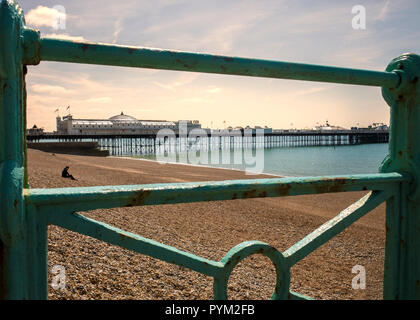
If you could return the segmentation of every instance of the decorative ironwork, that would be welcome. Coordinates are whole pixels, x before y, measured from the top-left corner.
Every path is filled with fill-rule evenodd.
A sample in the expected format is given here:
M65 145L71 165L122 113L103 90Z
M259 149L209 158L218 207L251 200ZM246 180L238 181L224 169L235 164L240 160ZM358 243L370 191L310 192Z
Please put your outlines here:
M236 264L249 255L262 254L268 257L276 266L277 280L272 299L296 299L309 298L289 291L290 268L296 263L374 208L386 200L386 243L383 297L387 299L420 299L420 190L418 186L419 177L420 146L418 142L420 126L419 92L420 56L413 54L405 54L393 60L384 72L232 57L164 50L42 38L38 31L25 27L23 12L15 1L3 0L0 6L0 237L0 297L6 299L47 299L47 225L52 224L171 263L186 267L214 278L214 299L227 299L227 281ZM382 87L383 96L391 108L391 120L389 152L378 174L323 177L289 178L170 184L49 189L30 189L27 182L25 132L26 96L25 83L26 65L36 65L41 61L57 61L198 72L325 82ZM276 197L307 194L354 191L371 190L368 194L284 252L280 252L268 244L256 241L244 242L231 249L221 261L212 261L82 216L78 212L102 208L264 197Z

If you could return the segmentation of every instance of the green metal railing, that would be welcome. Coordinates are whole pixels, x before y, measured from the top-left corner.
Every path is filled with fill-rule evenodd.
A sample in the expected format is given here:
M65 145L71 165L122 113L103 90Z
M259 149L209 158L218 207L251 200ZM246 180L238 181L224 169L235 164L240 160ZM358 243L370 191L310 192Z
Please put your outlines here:
M23 12L16 2L2 0L0 10L0 264L0 297L4 299L46 299L48 294L47 277L47 226L52 224L177 265L214 277L214 299L226 299L229 275L241 260L253 254L262 254L270 258L276 268L277 280L272 299L294 299L307 298L289 290L290 268L313 251L380 204L386 201L386 241L383 297L387 299L420 299L420 200L419 177L420 145L419 141L420 119L419 91L420 55L405 54L393 60L383 72L250 59L135 47L110 45L42 38L39 32L25 27ZM25 83L26 65L37 65L41 61L54 61L187 71L274 78L304 80L382 87L382 94L391 109L389 153L377 174L296 178L284 178L193 183L181 183L49 189L29 189L27 175L25 135L26 96ZM212 261L142 237L82 216L78 212L103 208L266 197L276 197L307 194L354 191L371 190L366 195L284 252L280 252L268 244L256 241L245 242L233 247L221 261Z

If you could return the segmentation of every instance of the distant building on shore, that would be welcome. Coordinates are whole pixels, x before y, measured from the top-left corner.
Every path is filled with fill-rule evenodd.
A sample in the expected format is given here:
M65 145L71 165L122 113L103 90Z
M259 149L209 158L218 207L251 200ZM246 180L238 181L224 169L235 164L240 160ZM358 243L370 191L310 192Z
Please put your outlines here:
M72 115L62 116L64 117L57 116L56 120L57 134L82 135L96 135L145 134L155 134L162 129L171 129L175 132L178 132L180 125L183 124L187 128L187 132L195 128L201 128L201 125L198 120L183 120L177 121L155 120L139 120L131 116L125 115L122 111L121 114L112 117L108 119L75 119Z

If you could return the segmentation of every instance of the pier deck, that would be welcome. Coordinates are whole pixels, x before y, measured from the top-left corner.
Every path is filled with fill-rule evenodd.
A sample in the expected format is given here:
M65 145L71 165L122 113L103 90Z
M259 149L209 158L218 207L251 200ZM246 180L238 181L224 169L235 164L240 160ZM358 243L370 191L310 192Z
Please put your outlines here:
M153 134L124 134L102 135L62 135L54 134L32 135L27 135L27 141L32 144L36 143L55 142L81 142L85 141L96 142L102 150L108 150L111 155L134 154L147 154L154 153L160 148L171 148L175 147L183 149L209 150L216 149L252 148L259 147L267 148L288 147L327 146L354 145L373 143L387 143L389 140L389 132L377 130L365 130L313 131L277 131L269 133L259 134L254 132L247 134L240 131L227 131L219 133L207 133L183 135L178 133L168 136L164 136Z

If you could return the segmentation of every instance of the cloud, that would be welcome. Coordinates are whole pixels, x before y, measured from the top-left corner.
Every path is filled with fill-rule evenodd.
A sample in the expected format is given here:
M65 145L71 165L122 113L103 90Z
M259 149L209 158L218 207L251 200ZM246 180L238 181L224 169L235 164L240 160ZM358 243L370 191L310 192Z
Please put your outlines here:
M31 86L31 88L34 92L43 94L44 93L55 95L60 94L67 94L71 92L71 90L69 90L61 86L52 85L42 84L35 84Z
M179 100L180 103L202 103L207 102L207 100L201 97L189 97L191 98L187 98Z
M212 47L214 51L226 53L232 51L234 40L240 35L249 27L249 23L235 23L227 25L217 28L211 30L198 41L199 45L205 47Z
M314 87L307 89L298 91L294 93L293 92L293 96L302 96L319 92L323 91L327 89L326 87Z
M217 87L211 87L213 88L206 89L205 92L210 93L219 93L221 90L221 88Z
M229 2L216 1L200 2L190 0L180 3L176 0L158 0L151 2L128 0L123 2L107 1L99 8L95 2L75 0L66 4L68 26L66 30L54 30L51 26L52 3L44 4L44 10L35 1L28 9L27 21L36 25L44 25L41 31L49 37L83 41L85 37L98 42L115 42L122 41L136 45L215 53L234 56L245 56L266 59L383 70L388 60L401 52L417 50L416 38L420 32L403 33L413 22L409 18L418 11L413 0L405 4L386 1L366 2L368 13L368 28L362 32L351 29L351 3L346 2L328 3L321 1L303 3L290 1L287 9L277 0L262 2L257 1ZM372 96L371 105L383 103L375 88L362 96L351 90L352 86L339 86L316 83L309 85L299 82L262 79L148 69L134 69L78 64L60 64L46 61L38 66L30 66L27 78L30 120L50 128L55 128L54 114L44 110L54 110L61 104L66 105L71 104L73 113L81 117L107 117L120 112L120 108L138 118L164 118L173 119L193 117L207 122L216 121L217 114L228 113L224 117L228 121L236 120L251 124L255 121L270 121L277 127L301 120L302 125L311 126L316 116L322 119L334 112L336 104L344 111L351 110L350 97L352 103L368 105L363 101ZM343 121L343 126L358 117L347 115L333 122ZM181 78L180 74L200 76L197 80ZM268 111L255 113L255 106ZM391 19L401 19L400 24L392 23ZM386 117L388 108L378 114ZM268 119L266 115L271 113L278 116ZM140 108L145 105L149 108L146 113ZM397 37L385 37L397 33L402 33ZM312 111L314 104L321 106ZM37 119L45 119L43 124Z
M141 30L142 37L146 39L147 46L153 46L175 48L183 50L204 51L216 52L226 54L235 49L235 42L249 30L253 30L256 25L264 21L272 12L269 7L255 5L251 3L234 2L228 2L223 5L223 10L220 10L218 4L214 5L212 1L206 2L197 2L193 1L190 5L183 6L184 10L176 14L171 15L169 20L167 15L159 15L155 18L159 23L150 24ZM196 10L199 10L200 14L196 14Z
M155 81L151 83L154 83L152 84L156 84L155 85L170 91L175 92L176 92L176 90L174 86L172 85L168 85Z
M112 99L109 97L98 97L96 98L91 98L87 100L87 102L100 103L107 103L111 101Z
M177 80L172 82L168 84L166 84L156 81L153 82L155 85L170 91L175 92L178 90L176 89L185 85L189 84L195 80L199 75L195 73L182 73L177 79Z
M34 9L30 10L25 17L26 24L38 27L45 26L49 27L53 27L56 22L60 20L64 20L66 17L65 13L58 10L54 8L45 7L40 5Z
M123 30L122 23L122 19L118 19L115 23L114 26L114 30L112 43L116 43L119 35L122 30Z
M342 65L347 67L356 68L360 68L379 69L383 68L381 57L383 57L385 49L385 42L378 44L373 42L359 47L356 46L352 47L346 47L338 49L329 53L327 57L329 60L331 65Z
M317 32L323 32L336 30L338 26L343 26L346 21L352 21L349 17L347 5L341 5L334 4L327 7L317 8L314 10L303 10L297 15L291 16L284 20L283 24L288 34L297 34L301 35L308 34L313 34Z
M387 0L381 10L379 14L376 18L375 20L384 21L385 21L386 18L388 13L389 9L390 0Z
M45 36L42 37L47 38L53 38L65 40L78 41L86 41L86 39L82 36L73 36L66 34L59 34L54 33L50 34L46 34Z

